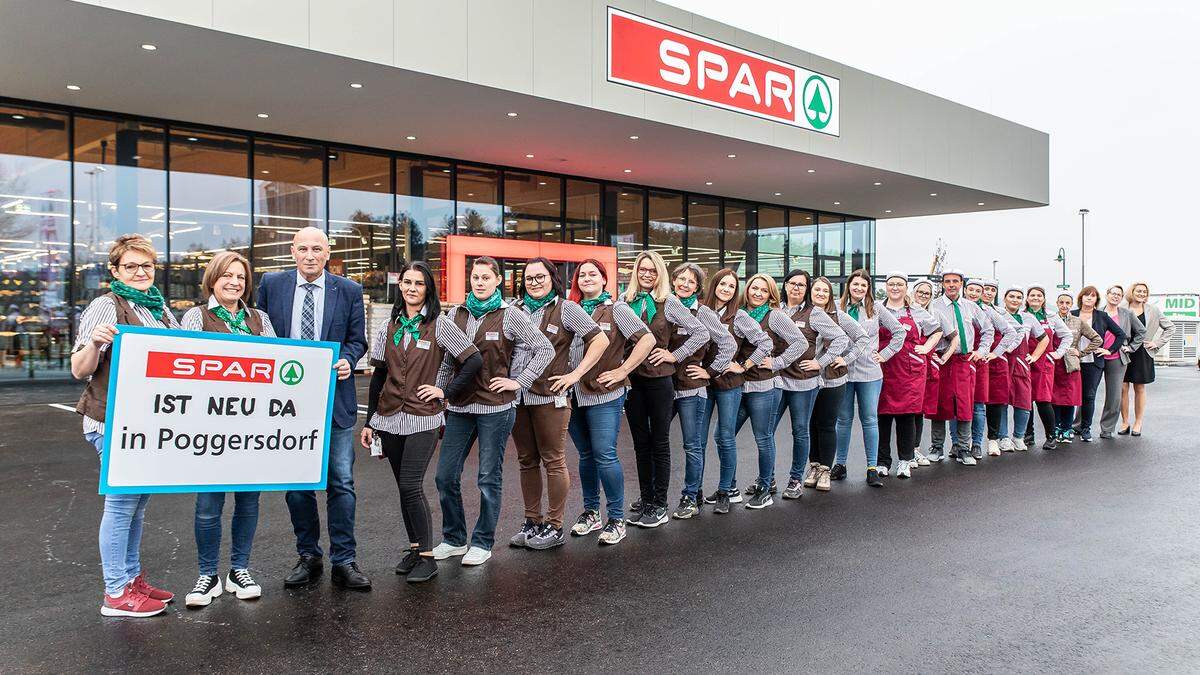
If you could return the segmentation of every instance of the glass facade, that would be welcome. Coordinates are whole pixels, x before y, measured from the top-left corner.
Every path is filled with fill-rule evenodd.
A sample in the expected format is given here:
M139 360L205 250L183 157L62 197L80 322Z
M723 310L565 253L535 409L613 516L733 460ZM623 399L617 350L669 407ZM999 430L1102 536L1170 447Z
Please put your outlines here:
M445 286L444 241L448 233L615 246L618 251L618 283L627 285L633 257L646 248L660 251L670 267L687 260L712 271L728 266L745 275L759 271L779 277L796 267L827 275L838 287L849 271L874 264L874 220L588 179L244 132L0 100L0 321L0 377L67 376L73 327L79 310L108 287L106 249L117 235L136 231L149 236L161 253L158 282L177 314L198 303L204 267L214 254L227 248L248 255L255 275L291 267L290 242L294 231L309 224L328 232L331 242L330 271L361 282L373 316L395 299L394 271L408 258L426 259ZM506 266L507 288L515 284L516 263Z

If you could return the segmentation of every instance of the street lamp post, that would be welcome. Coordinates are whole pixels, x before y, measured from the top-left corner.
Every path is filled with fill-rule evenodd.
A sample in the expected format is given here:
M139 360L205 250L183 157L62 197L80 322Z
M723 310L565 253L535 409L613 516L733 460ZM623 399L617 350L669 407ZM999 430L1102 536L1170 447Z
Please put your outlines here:
M1086 285L1086 273L1085 269L1086 261L1086 237L1085 226L1086 216L1090 213L1089 209L1083 208L1078 211L1081 218L1081 278L1080 289Z
M1058 286L1058 288L1065 291L1070 287L1066 282L1066 259L1065 248L1059 247L1058 255L1054 261L1061 264L1062 274L1062 281Z
M993 269L992 280L998 283L997 272L997 266L998 260L993 260L992 263Z

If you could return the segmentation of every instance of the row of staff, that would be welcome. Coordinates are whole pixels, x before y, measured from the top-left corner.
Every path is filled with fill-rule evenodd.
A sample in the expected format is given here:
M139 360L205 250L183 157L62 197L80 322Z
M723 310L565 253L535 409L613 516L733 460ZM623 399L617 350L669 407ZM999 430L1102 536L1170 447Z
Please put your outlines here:
M877 301L869 272L852 272L839 296L828 279L795 269L782 282L760 273L743 280L728 268L711 275L688 262L671 271L653 250L637 255L629 287L617 298L607 292L609 270L593 259L577 264L568 289L551 260L527 260L515 299L503 298L501 265L487 256L472 261L466 303L443 313L433 273L422 261L405 265L389 320L369 341L364 334L361 291L354 282L327 273L328 241L319 229L303 228L292 241L296 271L265 274L255 294L247 260L233 251L215 255L203 279L207 302L187 312L183 328L341 342L330 449L327 510L333 583L361 591L372 585L355 561L353 468L356 401L350 366L366 353L372 366L366 423L356 440L389 462L397 483L409 547L394 570L414 584L434 578L440 562L457 556L465 566L485 564L492 555L501 502L503 454L510 437L518 454L525 518L508 544L540 551L563 545L568 533L614 546L626 538L628 525L647 528L693 518L705 508L724 515L737 503L752 511L772 506L777 495L775 429L786 416L792 427L792 453L782 498L799 499L807 488L824 492L845 476L854 418L862 429L867 484L880 488L885 477L910 478L914 468L945 459L947 422L954 437L949 455L968 467L987 454L1024 450L1032 443L1031 410L1041 413L1049 449L1074 440L1074 410L1084 404L1088 380L1080 372L1098 358L1125 363L1156 343L1144 339L1148 288L1134 286L1128 308L1100 311L1098 291L1085 289L1074 314L1070 295L1057 298L1057 311L1047 311L1044 288L1008 289L952 271L942 274L940 298L929 280L909 286L906 274L887 275L885 300ZM86 438L101 448L108 349L119 323L177 325L153 285L155 254L148 240L133 235L119 239L110 253L111 290L84 311L72 365L75 376L92 378L80 402ZM147 582L137 553L147 495L108 495L100 536L106 591L101 611L114 617L159 614L174 595ZM242 492L235 497L229 574L217 575L224 494L197 494L196 533L200 577L185 599L189 607L204 607L225 590L247 600L262 594L248 569L259 495ZM324 568L316 496L297 490L286 495L300 556L283 584L300 587L318 580ZM617 440L623 412L634 444L639 493L627 506ZM477 445L480 510L469 533L461 482L466 455ZM744 491L738 487L736 433L749 421L757 452L757 472ZM686 470L677 505L670 509L671 422L679 417ZM568 528L565 520L569 487L566 436L577 451L583 510ZM442 540L434 545L432 514L422 485L435 453ZM715 444L714 488L703 491L710 436ZM923 418L931 419L930 444L920 451ZM1169 321L1150 332L1160 344L1169 339Z

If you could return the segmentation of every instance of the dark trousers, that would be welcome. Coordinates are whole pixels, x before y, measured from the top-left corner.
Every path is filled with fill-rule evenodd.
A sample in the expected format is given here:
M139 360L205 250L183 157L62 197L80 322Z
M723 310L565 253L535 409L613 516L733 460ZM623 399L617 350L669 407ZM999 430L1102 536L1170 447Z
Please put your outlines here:
M1056 430L1060 432L1069 432L1072 428L1076 408L1074 406L1054 405L1053 407L1054 411L1055 425Z
M846 386L844 384L830 388L821 388L816 398L809 427L810 431L810 461L815 461L826 467L831 467L836 455L837 445L836 424Z
M1104 369L1095 367L1095 364L1084 364L1081 369L1082 395L1081 406L1079 410L1079 424L1081 433L1090 433L1094 417L1096 397L1099 385L1104 376Z
M893 424L895 427L898 453L899 459L911 461L914 456L914 449L918 442L916 437L917 431L921 424L921 414L909 414L891 415L882 413L878 415L879 425L879 449L877 465L884 466L890 469L892 465L891 446L891 435Z
M1041 419L1045 439L1053 438L1056 424L1054 409L1051 403L1043 401L1034 403L1038 417ZM1027 446L1031 446L1035 443L1034 436L1034 425L1031 420L1027 426L1024 439Z
M921 414L916 416L914 431L914 441L913 446L915 449L920 447L923 435L923 430L926 420Z
M674 409L674 386L671 376L652 378L632 376L631 387L625 402L625 408L635 452L640 489L640 499L643 504L654 504L663 507L667 506L671 459L669 429Z
M423 489L424 479L433 454L436 449L440 428L409 435L398 435L385 432L377 432L381 439L383 451L391 466L400 496L401 513L410 544L416 545L421 553L432 551L432 531L430 507Z
M1007 409L1007 405L1001 404L986 404L986 420L987 438L990 440L998 440L1000 436L1000 429L1001 421Z
M347 564L355 561L356 541L354 534L356 499L353 476L354 452L354 428L341 428L333 426L330 432L326 501L331 563L335 565ZM324 556L319 543L321 529L317 499L314 490L287 491L285 498L297 543L297 552L301 555Z

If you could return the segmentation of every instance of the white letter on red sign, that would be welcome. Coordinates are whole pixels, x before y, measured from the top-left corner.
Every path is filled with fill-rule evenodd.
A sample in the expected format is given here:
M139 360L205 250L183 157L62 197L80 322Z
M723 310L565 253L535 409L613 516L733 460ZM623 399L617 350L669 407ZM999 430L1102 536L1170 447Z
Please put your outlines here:
M784 74L772 70L767 72L766 78L766 104L769 108L772 103L772 95L774 95L784 102L787 111L792 113L792 98L793 86L792 79Z
M176 358L173 363L174 374L179 375L190 375L195 372L194 361L189 358Z
M681 43L670 40L663 40L660 44L659 49L660 59L663 65L675 68L678 72L671 71L664 68L659 70L662 79L673 84L686 85L690 82L691 74L689 63L684 59L674 54L679 54L686 58L690 53L688 47Z
M734 81L729 91L730 98L733 99L739 94L749 94L757 104L761 103L761 98L749 66L747 63L742 63L738 71Z
M723 81L727 78L728 72L727 61L721 55L702 50L698 53L697 62L697 86L702 91L705 87L706 76L711 80L719 82ZM710 65L718 67L715 69L710 68Z

